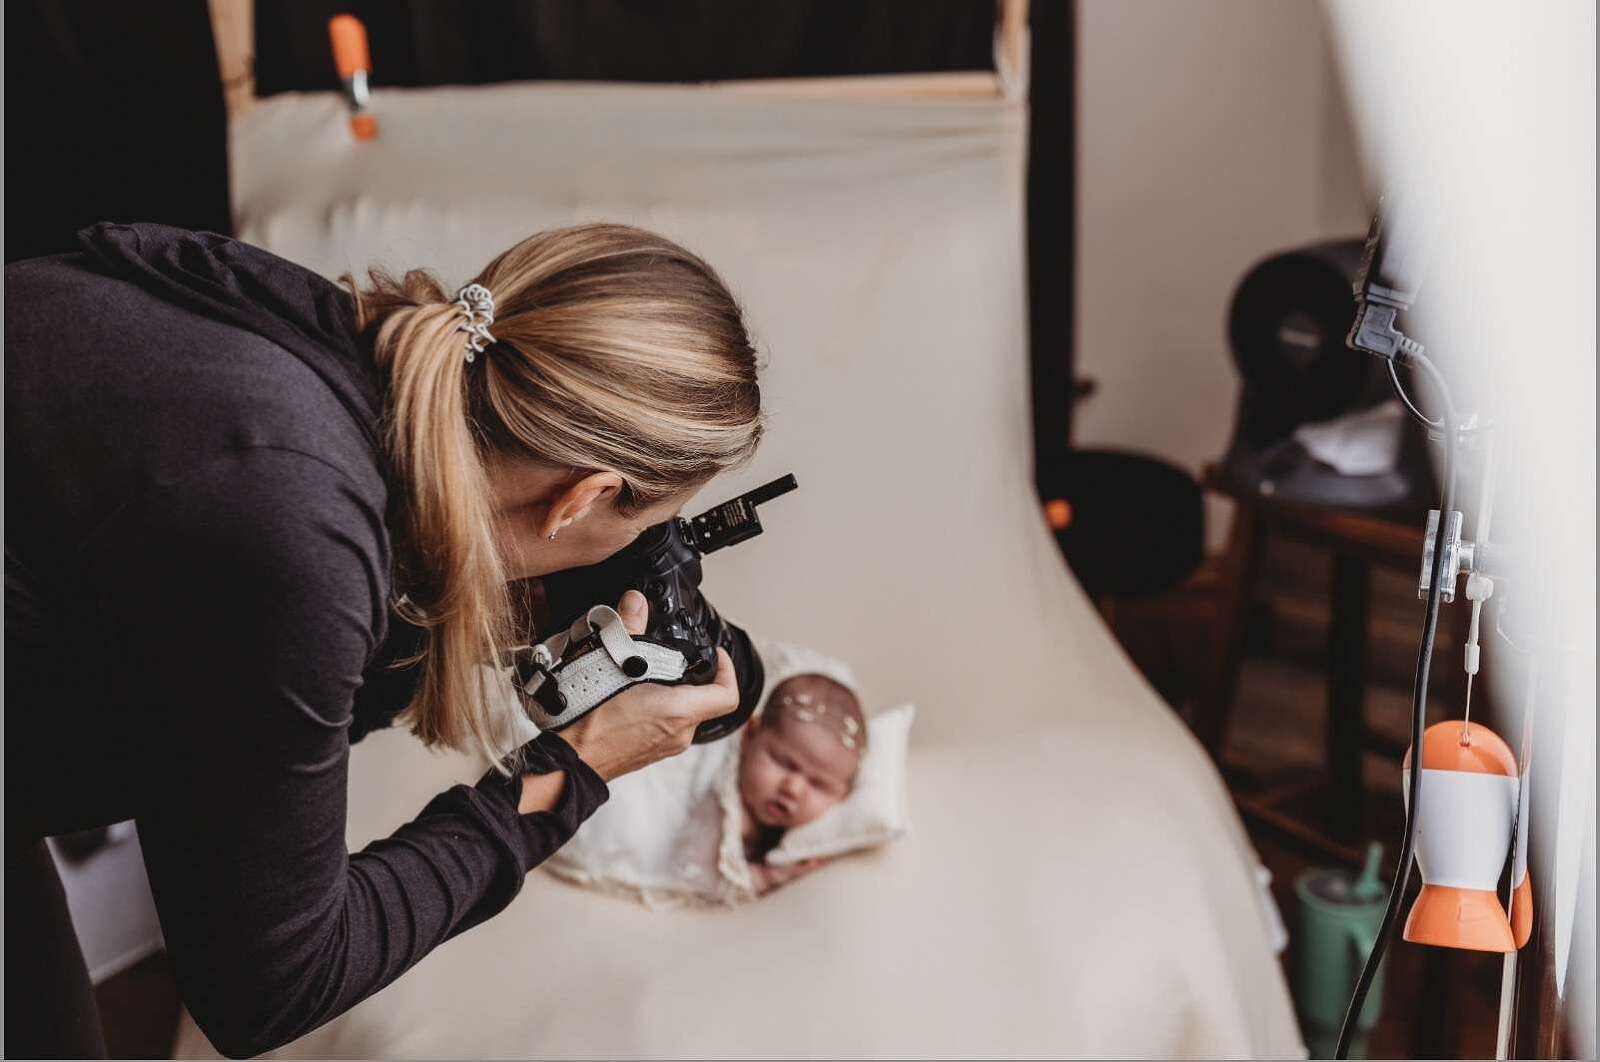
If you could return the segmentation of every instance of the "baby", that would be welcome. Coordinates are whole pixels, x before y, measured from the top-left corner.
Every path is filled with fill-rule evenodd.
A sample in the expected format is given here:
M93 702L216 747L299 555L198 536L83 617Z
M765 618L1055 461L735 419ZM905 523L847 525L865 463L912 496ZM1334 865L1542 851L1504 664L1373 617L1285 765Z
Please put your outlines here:
M761 714L753 720L743 733L738 772L738 793L742 811L741 834L755 892L758 896L821 865L822 860L809 860L783 866L768 866L763 859L789 829L812 821L850 795L867 737L864 714L854 693L841 682L820 674L800 674L783 681L772 691Z
M781 647L766 653L771 689L761 709L741 733L724 740L694 745L683 753L612 781L609 800L544 867L563 879L636 898L651 906L732 904L756 898L823 865L821 858L770 866L765 860L789 830L813 821L850 796L867 742L866 717L844 666L803 650Z

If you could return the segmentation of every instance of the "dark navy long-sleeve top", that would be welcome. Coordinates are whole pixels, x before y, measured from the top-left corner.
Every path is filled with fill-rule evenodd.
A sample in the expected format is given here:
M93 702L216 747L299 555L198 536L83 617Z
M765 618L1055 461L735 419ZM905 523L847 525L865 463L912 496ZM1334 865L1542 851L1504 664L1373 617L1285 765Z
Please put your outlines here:
M393 666L416 646L416 631L397 618L389 523L396 499L382 445L383 388L345 292L316 274L258 249L222 237L150 225L99 225L82 233L80 253L7 265L5 287L6 799L8 843L136 818L158 911L184 1001L214 1044L228 1055L254 1055L307 1032L385 986L441 942L504 908L530 870L561 845L607 796L604 782L552 733L527 747L527 770L568 772L554 811L519 815L520 783L496 773L439 794L391 836L351 854L345 843L349 746L364 733L387 724L411 697L412 675Z

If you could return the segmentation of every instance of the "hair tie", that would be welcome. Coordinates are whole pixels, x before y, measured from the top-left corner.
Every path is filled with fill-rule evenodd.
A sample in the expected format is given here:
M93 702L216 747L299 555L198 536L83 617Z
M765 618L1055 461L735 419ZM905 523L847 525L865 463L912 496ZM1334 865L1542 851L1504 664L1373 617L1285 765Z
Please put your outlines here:
M477 354L483 352L488 346L496 341L488 327L494 323L494 298L488 288L481 284L473 283L461 288L457 293L455 304L463 313L464 320L457 326L457 330L468 334L465 361L469 364L474 362Z

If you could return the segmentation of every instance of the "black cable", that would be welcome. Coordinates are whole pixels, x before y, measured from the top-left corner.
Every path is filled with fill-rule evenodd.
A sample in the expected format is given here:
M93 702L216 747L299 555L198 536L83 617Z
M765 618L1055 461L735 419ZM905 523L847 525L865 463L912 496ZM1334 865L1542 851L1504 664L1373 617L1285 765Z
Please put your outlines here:
M1442 590L1441 580L1449 515L1453 509L1455 486L1455 450L1459 425L1447 386L1437 367L1418 350L1409 353L1407 361L1424 369L1437 384L1444 409L1442 419L1444 446L1442 506L1434 540L1423 632L1414 680L1411 731L1411 763L1406 814L1397 872L1374 944L1357 981L1342 1025L1334 1058L1346 1060L1369 990L1381 962L1411 875L1420 795L1422 736L1426 723L1427 689ZM1411 406L1394 372L1394 363L1390 360L1390 372L1398 394Z

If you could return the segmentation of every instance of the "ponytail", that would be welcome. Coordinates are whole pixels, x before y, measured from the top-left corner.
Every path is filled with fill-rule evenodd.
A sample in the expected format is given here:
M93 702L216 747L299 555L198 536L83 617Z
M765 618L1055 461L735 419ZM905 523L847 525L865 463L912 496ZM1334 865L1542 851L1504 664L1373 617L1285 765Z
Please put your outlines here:
M474 744L492 760L498 754L491 741L497 731L483 667L440 667L444 660L493 660L506 641L508 612L504 573L494 538L489 483L467 414L465 336L460 329L462 314L433 276L415 269L398 282L378 269L368 274L374 289L404 298L382 315L374 341L374 359L389 381L386 434L395 482L403 487L399 549L407 594L396 607L404 619L425 629L421 681L406 716L413 730L425 743L461 749ZM366 326L377 309L369 298L357 323ZM452 711L425 709L448 703Z
M621 225L592 225L537 234L496 258L474 282L489 288L497 307L494 345L469 364L463 312L432 273L414 269L399 279L380 269L370 270L366 289L343 277L354 295L358 327L372 334L375 363L388 382L385 434L397 495L391 522L405 595L396 606L403 617L425 629L419 686L403 717L424 743L477 750L498 762L504 699L492 696L489 667L515 635L505 565L498 549L487 457L505 455L578 471L613 470L624 479L619 505L639 509L697 485L750 457L762 433L755 356L741 312L726 288L705 263L663 238Z

